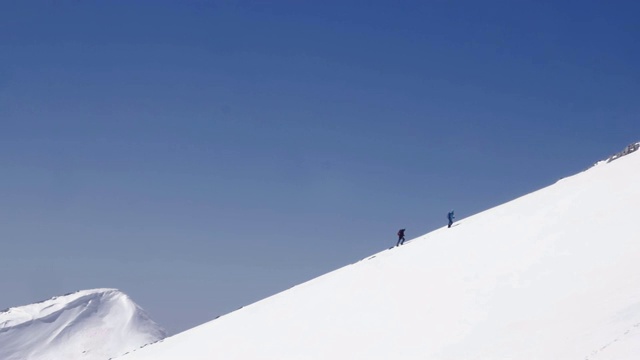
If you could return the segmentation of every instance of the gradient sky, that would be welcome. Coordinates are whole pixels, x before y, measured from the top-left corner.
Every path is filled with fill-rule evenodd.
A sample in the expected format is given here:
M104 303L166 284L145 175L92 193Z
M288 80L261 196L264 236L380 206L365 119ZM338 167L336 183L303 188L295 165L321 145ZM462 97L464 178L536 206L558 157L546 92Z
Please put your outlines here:
M410 239L446 224L446 213L453 208L460 219L535 190L581 170L640 139L640 21L640 4L634 1L361 1L153 1L0 1L0 309L29 303L80 289L111 287L122 289L173 334L394 245L401 226Z

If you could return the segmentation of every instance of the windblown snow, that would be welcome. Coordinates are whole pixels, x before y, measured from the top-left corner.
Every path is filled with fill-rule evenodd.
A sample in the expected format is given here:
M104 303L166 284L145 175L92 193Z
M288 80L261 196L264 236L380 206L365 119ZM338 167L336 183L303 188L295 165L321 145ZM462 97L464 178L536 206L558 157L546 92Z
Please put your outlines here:
M460 221L450 229L444 227L408 242L403 246L384 251L194 328L124 356L122 360L299 359L566 359L640 359L640 181L640 152L635 152L562 180L548 187Z
M166 335L165 331L152 321L145 312L126 295L116 289L97 289L78 292L50 299L39 303L8 309L0 313L0 360L104 360L121 355L147 344L163 339Z

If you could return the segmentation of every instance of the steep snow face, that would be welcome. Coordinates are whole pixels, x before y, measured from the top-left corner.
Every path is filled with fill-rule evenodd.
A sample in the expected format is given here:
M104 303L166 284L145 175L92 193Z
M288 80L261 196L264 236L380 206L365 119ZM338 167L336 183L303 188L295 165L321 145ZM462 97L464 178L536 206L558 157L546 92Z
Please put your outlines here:
M403 246L384 251L170 338L124 356L121 360L298 359L560 359L640 359L640 222L638 217L640 204L640 152L634 152L609 163L602 164L543 189L458 222L450 229L444 227L408 242Z
M165 331L152 321L143 310L139 307L125 294L115 289L96 289L76 292L34 304L8 309L0 313L0 360L105 360L123 354L146 344L160 340L166 336Z

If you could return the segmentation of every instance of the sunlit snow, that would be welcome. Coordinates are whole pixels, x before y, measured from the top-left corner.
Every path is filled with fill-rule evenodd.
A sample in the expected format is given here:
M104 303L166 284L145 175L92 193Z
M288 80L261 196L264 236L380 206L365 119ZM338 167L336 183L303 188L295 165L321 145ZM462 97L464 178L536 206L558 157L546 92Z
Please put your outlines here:
M546 188L457 222L450 230L444 227L407 242L404 246L384 251L167 339L124 356L122 360L299 359L574 359L640 359L640 222L638 217L640 202L640 152L635 152L560 181Z

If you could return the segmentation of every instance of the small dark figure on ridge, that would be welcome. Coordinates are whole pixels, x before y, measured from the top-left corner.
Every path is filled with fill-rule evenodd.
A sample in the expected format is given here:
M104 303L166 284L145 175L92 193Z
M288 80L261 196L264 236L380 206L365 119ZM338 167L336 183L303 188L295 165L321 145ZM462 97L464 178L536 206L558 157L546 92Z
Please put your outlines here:
M454 218L455 218L454 214L454 210L451 210L448 214L447 216L448 220L448 228L450 228L452 226Z
M405 229L400 229L397 234L398 236L398 241L396 245L396 247L403 244L405 240L405 236L404 235Z

